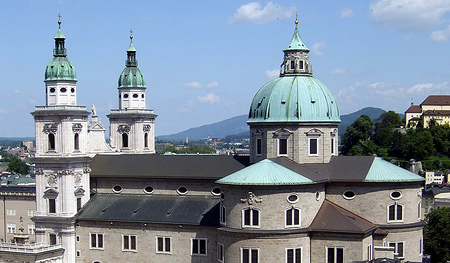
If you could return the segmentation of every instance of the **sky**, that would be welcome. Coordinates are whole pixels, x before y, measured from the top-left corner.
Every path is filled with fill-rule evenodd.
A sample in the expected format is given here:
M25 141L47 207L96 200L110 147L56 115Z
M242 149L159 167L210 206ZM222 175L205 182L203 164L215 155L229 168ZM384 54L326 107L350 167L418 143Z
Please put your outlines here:
M295 28L295 17L298 12L298 29L303 41L310 50L310 61L313 65L314 77L322 81L333 93L343 115L371 106L403 113L412 103L419 104L430 94L450 94L450 0L372 0L350 1L346 0L246 1L184 1L180 0L164 1L137 0L133 1L35 0L2 0L0 22L0 75L1 79L0 137L34 137L34 120L31 114L35 106L45 106L44 72L46 66L53 56L54 38L58 29L58 14L61 14L61 28L66 38L67 55L77 70L77 105L86 105L89 112L93 103L103 124L109 126L106 115L119 105L117 81L124 67L131 28L139 66L145 77L147 85L147 107L158 115L155 126L156 135L166 135L248 113L252 97L264 83L278 76L284 49L290 41Z

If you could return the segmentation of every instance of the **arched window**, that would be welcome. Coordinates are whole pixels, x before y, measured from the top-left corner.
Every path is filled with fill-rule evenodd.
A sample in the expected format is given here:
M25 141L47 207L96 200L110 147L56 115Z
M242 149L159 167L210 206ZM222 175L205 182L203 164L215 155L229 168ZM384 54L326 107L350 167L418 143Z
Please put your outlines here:
M128 134L124 133L122 135L122 148L128 148Z
M388 221L393 222L399 222L403 221L403 205L399 204L396 201L395 204L389 205L388 208Z
M296 226L300 226L300 215L301 217L300 209L294 207L287 210L286 211L286 226L289 227Z
M49 133L51 134L48 134L48 150L55 150L55 135L53 133Z
M80 134L76 133L74 135L74 148L75 150L79 150L79 135Z
M243 221L243 227L259 227L260 225L260 211L255 208L251 207L247 208L242 211Z
M144 147L147 148L148 148L148 133L145 133L144 136Z

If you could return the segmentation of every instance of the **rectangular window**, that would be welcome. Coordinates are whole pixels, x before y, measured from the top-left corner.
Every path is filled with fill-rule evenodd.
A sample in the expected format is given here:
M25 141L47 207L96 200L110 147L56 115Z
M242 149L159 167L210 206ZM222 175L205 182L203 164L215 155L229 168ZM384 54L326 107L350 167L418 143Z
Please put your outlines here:
M7 233L11 233L12 234L16 233L16 225L14 224L7 224Z
M262 153L262 140L261 138L257 138L256 141L256 153L257 155L261 155Z
M309 154L312 155L317 155L318 153L318 139L316 138L310 138L309 141Z
M289 263L301 263L301 248L296 248L294 249L287 249L286 252L286 262Z
M193 238L192 241L192 250L191 248L192 253L190 254L195 255L207 255L207 239L201 238Z
M327 263L343 263L344 261L343 257L344 251L342 247L327 247Z
M244 263L258 263L259 261L259 250L254 248L242 248L241 253L241 262Z
M35 233L35 225L28 225L28 234L30 235L34 235Z
M292 208L287 210L286 211L286 226L299 226L300 224L300 210L297 208Z
M295 61L291 61L291 69L294 70L295 68Z
M398 258L404 258L404 242L389 242L388 245L389 247L393 247L394 249L394 253L396 253Z
M252 208L248 208L243 210L243 226L246 227L259 227L260 223L260 219L259 210Z
M217 256L218 262L224 262L224 245L220 243L218 243L217 250Z
M123 251L137 251L137 237L134 235L124 235L123 238Z
M287 155L287 139L278 139L278 155Z
M55 234L49 234L49 241L50 245L56 245L57 243L57 235Z
M227 224L226 223L226 208L221 201L220 219L220 223L223 225Z
M104 248L103 239L103 234L101 233L91 233L90 236L90 248L93 249L102 249Z
M49 213L56 213L56 204L55 199L48 199L48 205Z
M334 148L335 148L334 142L334 138L331 138L331 153L333 156L334 152Z
M165 237L157 236L156 238L157 243L156 252L159 253L171 253L171 237Z
M10 216L15 216L16 215L16 211L14 210L7 210L7 215Z
M305 61L301 60L299 62L299 69L304 69L304 62Z
M369 261L373 259L372 249L372 245L371 244L367 246L367 260Z
M27 213L28 217L32 217L35 216L35 210L28 210Z
M81 210L82 205L81 198L77 198L77 211Z

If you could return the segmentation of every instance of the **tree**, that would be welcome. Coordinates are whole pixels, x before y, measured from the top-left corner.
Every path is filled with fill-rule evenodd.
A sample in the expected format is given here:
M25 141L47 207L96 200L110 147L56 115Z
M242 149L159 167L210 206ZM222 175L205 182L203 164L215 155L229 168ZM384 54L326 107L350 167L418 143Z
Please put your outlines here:
M349 154L356 155L362 155L365 150L356 148L364 148L363 143L369 140L373 133L373 125L372 121L368 115L362 115L354 121L347 129L345 133L342 136L342 145L341 152L345 155Z
M428 214L426 220L426 224L424 228L424 245L425 253L430 254L432 262L444 263L450 261L450 207L446 207L433 210L432 212Z
M393 141L393 132L395 128L399 128L402 123L399 115L393 111L389 111L381 114L379 118L375 120L374 141L378 146L388 148L392 147Z
M27 164L23 161L16 157L15 157L8 163L8 167L11 172L22 174L28 174L29 168Z

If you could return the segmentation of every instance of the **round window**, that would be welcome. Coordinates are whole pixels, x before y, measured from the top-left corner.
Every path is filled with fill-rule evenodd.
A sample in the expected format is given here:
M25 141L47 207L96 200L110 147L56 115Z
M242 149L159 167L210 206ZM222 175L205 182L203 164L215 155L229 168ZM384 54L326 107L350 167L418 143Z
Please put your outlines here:
M392 193L391 191L390 197L393 199L400 199L402 197L402 193L399 191L393 191Z
M138 94L133 94L133 98L138 98Z
M75 89L73 88L71 88L71 92L74 93L75 91Z
M122 97L127 98L130 96L128 94L123 94L125 95Z
M296 194L292 194L287 197L287 201L290 203L296 203L299 199L298 195Z
M151 186L147 186L144 188L144 192L147 194L152 194L154 192L154 188Z
M141 94L141 98L144 98L144 94Z
M50 88L50 92L53 93L55 92L55 88Z
M119 185L115 185L112 190L113 190L114 193L119 193L124 189Z
M183 195L187 194L188 191L186 187L182 186L183 187L179 187L177 190L177 193L181 195Z
M315 194L315 198L317 201L320 200L320 192L317 191Z
M214 187L216 188L213 188L211 192L213 196L214 195L217 196L221 194L221 189L218 187Z
M356 195L354 191L348 190L343 193L343 197L348 200L350 200L354 198L355 198Z
M66 88L61 88L60 91L61 92L65 93L67 90Z
M223 201L224 197L224 195L223 191L220 195L220 196Z

